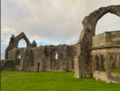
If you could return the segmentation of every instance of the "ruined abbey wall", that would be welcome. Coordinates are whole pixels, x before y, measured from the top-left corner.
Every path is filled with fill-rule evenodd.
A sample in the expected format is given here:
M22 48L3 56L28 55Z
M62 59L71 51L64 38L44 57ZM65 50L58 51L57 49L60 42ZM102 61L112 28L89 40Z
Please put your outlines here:
M88 15L88 16L85 17L82 23L83 25L83 29L80 36L79 40L76 45L76 53L77 53L75 57L76 60L79 61L79 70L77 69L75 69L79 71L76 71L75 76L76 77L84 77L88 76L88 73L90 73L91 75L92 71L92 49L91 51L92 47L92 37L95 36L95 31L96 25L99 19L103 16L108 13L111 13L116 15L120 17L120 5L113 5L106 7L102 7L97 10L96 10ZM79 75L79 76L77 75L78 73Z
M65 71L63 72L70 71L74 71L74 57L76 53L76 50L74 45L65 45L67 44L55 46L53 45L45 46L41 46L37 47L37 45L35 41L34 41L30 44L29 40L28 39L24 33L22 31L22 33L15 37L13 34L10 39L9 45L6 50L5 57L7 61L2 68L3 69L10 69L12 63L12 69L16 70L27 71ZM18 44L18 43L20 39L24 39L25 40L27 44L27 48L17 48ZM58 59L55 59L56 52L58 55ZM21 56L21 58L17 58L20 56Z
M6 50L5 53L5 57L6 61L2 64L1 68L4 70L12 70L31 71L60 71L64 72L69 71L75 71L75 73L74 77L78 78L85 77L92 77L92 74L95 79L99 79L103 81L109 82L116 83L120 84L120 80L118 80L117 82L115 78L120 79L120 32L119 31L115 32L111 32L100 34L102 35L95 36L95 31L96 25L99 19L103 16L108 13L111 13L116 15L120 17L120 5L113 5L106 7L102 7L89 14L89 15L85 17L82 23L83 25L83 29L80 36L79 41L74 45L61 45L55 46L51 45L47 46L41 46L37 47L37 45L35 41L31 42L33 43L31 44L26 36L23 32L17 36L12 35L10 39L9 45ZM110 57L112 55L114 55L115 60L117 60L117 64L116 68L118 68L119 69L119 73L117 74L112 74L110 70L111 66ZM27 48L17 48L19 40L23 38L26 42L27 44ZM103 63L102 65L103 56L105 56L106 62L106 72L101 72L102 67ZM58 53L58 57L57 61L55 58L55 54ZM21 55L21 58L18 58L18 55ZM101 74L103 76L98 76Z

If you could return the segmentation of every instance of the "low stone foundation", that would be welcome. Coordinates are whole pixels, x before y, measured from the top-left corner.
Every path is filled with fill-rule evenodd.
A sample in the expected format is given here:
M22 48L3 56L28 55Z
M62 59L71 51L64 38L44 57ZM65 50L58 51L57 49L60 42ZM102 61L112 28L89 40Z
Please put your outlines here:
M109 76L105 73L107 72L98 71L94 71L93 74L93 78L95 78L97 80L104 81L108 83L111 83L120 84L120 74L118 73L111 73Z
M2 64L1 65L0 70L14 70L15 68L14 62L15 64L15 62L11 60L7 61L6 61Z
M75 75L73 77L80 79L81 78L88 78L92 77L92 73L90 72L84 72L83 74L79 73L76 74L75 72Z

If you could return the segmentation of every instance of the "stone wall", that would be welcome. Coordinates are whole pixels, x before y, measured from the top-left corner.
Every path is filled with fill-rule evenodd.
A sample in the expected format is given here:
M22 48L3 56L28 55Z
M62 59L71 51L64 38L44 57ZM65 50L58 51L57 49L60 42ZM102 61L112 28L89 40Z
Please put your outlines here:
M22 31L22 33L15 37L13 34L10 39L9 46L7 47L5 57L6 57L6 61L10 61L10 60L14 62L15 64L14 70L29 71L65 71L63 72L70 71L74 71L74 57L76 54L76 49L75 45L67 45L65 44L56 46L52 45L48 45L36 47L37 45L34 39L31 45L28 39L24 33ZM23 38L23 40L24 38L27 44L27 47L25 48L19 48L15 45L18 45L19 40ZM57 52L58 56L58 58L56 61L55 56ZM2 67L4 68L4 64ZM20 55L20 59L19 57Z
M14 70L15 68L15 62L10 60L8 61L7 61L1 65L1 70Z
M81 78L80 71L80 67L79 58L77 57L74 58L75 69L75 73L74 77L79 78Z
M83 64L83 71L89 71L87 72L92 73L92 49L91 51L92 45L92 37L95 36L95 31L96 25L100 18L105 15L105 14L110 13L114 14L120 17L120 5L109 5L111 6L103 7L99 8L99 9L94 11L87 16L86 15L82 23L83 25L83 29L80 36L79 40L76 44L77 48L76 46L76 50L78 50L76 55L80 55L77 57L80 57L80 64ZM85 72L80 72L82 73L80 74L84 76L85 74Z
M111 83L120 84L120 73L112 73L108 76L106 72L98 71L94 71L93 74L93 78L97 79L95 80L105 81L107 83Z
M92 37L92 45L93 49L95 47L108 47L117 46L115 47L120 46L120 31L114 31L112 32L106 32Z

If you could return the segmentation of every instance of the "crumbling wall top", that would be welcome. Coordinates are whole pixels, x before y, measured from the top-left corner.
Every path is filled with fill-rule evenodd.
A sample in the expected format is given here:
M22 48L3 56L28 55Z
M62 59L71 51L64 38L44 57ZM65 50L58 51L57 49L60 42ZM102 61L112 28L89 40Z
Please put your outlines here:
M120 31L114 31L112 32L105 32L103 33L92 37L92 46L93 48L106 47L120 47Z

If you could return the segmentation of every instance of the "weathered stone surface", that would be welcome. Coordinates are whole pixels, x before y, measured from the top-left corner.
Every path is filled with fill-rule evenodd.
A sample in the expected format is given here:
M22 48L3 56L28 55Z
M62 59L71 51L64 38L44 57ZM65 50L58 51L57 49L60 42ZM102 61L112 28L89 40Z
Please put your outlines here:
M65 45L67 44L55 46L53 45L45 46L41 46L37 47L35 40L34 40L31 45L28 39L24 33L22 32L21 34L15 37L13 34L11 38L10 39L9 46L7 47L5 57L6 55L6 62L3 66L2 64L2 69L4 69L4 71L8 62L9 61L13 61L15 64L14 70L27 71L65 71L63 72L70 71L74 71L74 64L73 60L76 53L75 45ZM24 38L27 44L27 48L17 48L18 43L20 39L21 39ZM58 58L56 61L55 56L57 52L58 56ZM20 55L20 59L19 57ZM9 69L5 69L7 70Z
M93 36L92 39L92 48L98 48L111 47L120 47L120 31L113 31L111 32L107 32L100 34L96 36Z
M33 47L37 47L37 44L34 39L31 46Z
M120 84L120 74L119 74L114 73L110 74L109 79L107 74L105 73L107 72L98 71L94 71L93 74L93 78L97 79L95 80L105 81L107 83L111 83Z
M95 31L96 25L99 19L106 14L109 13L116 14L114 15L120 16L120 5L113 5L106 7L102 7L97 10L96 10L88 15L88 16L85 17L82 23L83 25L83 29L80 36L79 40L76 45L77 46L76 48L77 54L75 55L80 55L80 64L83 64L83 67L82 68L84 72L81 72L81 76L84 75L85 75L85 71L90 71L88 72L92 73L92 49L91 51L92 45L92 37L95 36ZM115 39L112 40L117 41L116 37Z
M114 32L109 32L101 34L97 36L95 36L95 29L97 22L101 17L107 13L111 13L120 16L120 5L112 5L107 7L102 7L97 10L93 12L89 15L85 17L82 23L83 25L83 29L80 36L79 41L74 45L65 45L67 44L55 46L53 45L46 46L48 45L36 47L38 46L37 45L35 41L31 42L33 43L31 44L26 36L23 32L17 36L12 35L10 39L9 45L6 49L5 53L5 57L6 61L2 64L1 69L4 70L11 70L30 71L60 71L64 72L69 71L74 71L75 68L75 73L74 77L78 78L85 77L91 77L93 73L93 77L97 80L99 80L104 81L108 83L115 83L120 84L120 31ZM21 38L22 40L22 38L26 41L27 45L27 48L17 48L18 43ZM118 74L112 73L110 72L110 68L112 68L112 66L113 66L119 69L119 73ZM115 58L118 61L111 62L110 57L114 52ZM106 67L106 73L101 71L104 66L105 65L107 66ZM55 56L57 52L58 56L58 58L56 61ZM104 61L103 55L105 58L106 64L105 64L104 65ZM109 49L105 48L109 46ZM100 71L95 71L98 70Z

